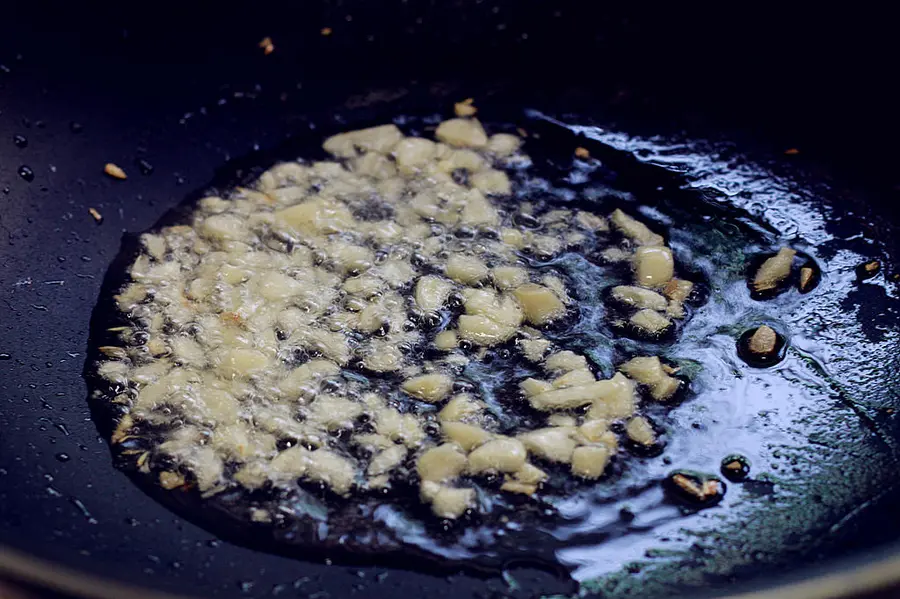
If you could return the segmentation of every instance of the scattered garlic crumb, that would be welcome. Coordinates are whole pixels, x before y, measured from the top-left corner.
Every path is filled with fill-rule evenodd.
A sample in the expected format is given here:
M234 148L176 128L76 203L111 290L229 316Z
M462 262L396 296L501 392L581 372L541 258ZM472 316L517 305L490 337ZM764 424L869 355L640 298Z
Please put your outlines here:
M107 163L104 167L104 173L113 178L122 180L127 179L127 175L123 169L117 165L113 163Z
M474 98L468 98L460 102L454 104L454 112L456 116L462 118L474 116L477 112L477 109L474 105Z
M268 55L274 52L275 48L274 44L271 38L267 36L259 42L258 46L264 50L264 54Z

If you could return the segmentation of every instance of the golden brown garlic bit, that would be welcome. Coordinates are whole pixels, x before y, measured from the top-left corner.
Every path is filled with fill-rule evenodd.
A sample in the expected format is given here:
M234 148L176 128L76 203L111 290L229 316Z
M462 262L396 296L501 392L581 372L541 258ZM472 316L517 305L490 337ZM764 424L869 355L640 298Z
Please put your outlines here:
M701 507L709 507L718 503L724 496L726 489L724 483L716 477L704 475L687 471L676 471L665 480L667 489L676 497L694 506Z
M456 116L462 118L474 116L477 112L477 109L474 105L474 98L468 98L460 102L454 104L454 112Z
M798 288L803 293L810 291L815 285L816 274L814 268L807 266L805 266L800 269L800 274Z
M770 327L766 325L760 325L750 338L748 345L749 350L754 353L760 355L768 355L775 351L777 344L777 333Z
M708 497L710 493L715 493L716 488L714 481L706 481L700 484L684 475L677 474L672 477L672 480L679 488L695 497L699 500L704 500Z
M258 46L263 49L265 55L271 54L275 49L274 43L270 37L267 36L259 42Z
M583 147L577 147L574 152L575 156L580 159L586 160L586 159L590 158L590 151Z
M107 163L104 167L104 173L113 178L121 180L127 179L127 175L123 169L117 165L113 163Z
M103 217L101 213L91 206L88 210L89 213L92 217L98 224L102 223L103 219Z
M797 252L790 248L781 248L776 255L765 260L755 274L751 286L754 291L759 293L772 291L778 288L784 280L790 276L793 260Z
M859 265L856 270L858 278L861 280L865 280L876 276L881 270L881 263L877 260L873 260Z

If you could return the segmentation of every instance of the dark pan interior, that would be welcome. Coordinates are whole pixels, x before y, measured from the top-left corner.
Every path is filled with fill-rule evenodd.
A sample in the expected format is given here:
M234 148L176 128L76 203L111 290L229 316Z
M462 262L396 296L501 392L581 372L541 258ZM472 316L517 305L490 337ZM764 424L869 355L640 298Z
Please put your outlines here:
M659 135L668 140L711 140L709 147L731 148L733 165L762 165L779 177L779 190L814 198L812 215L846 215L827 230L836 238L863 236L842 249L885 261L884 283L853 289L845 311L866 324L867 343L846 348L853 364L877 367L831 374L843 399L834 419L812 439L805 459L829 463L811 494L795 498L788 485L758 484L761 508L747 511L744 527L726 527L698 542L692 553L662 567L632 566L606 582L608 592L670 594L683 585L724 593L735 582L759 583L804 565L884 545L900 537L896 492L888 482L898 456L896 312L894 269L897 186L892 97L878 67L888 46L875 15L689 15L678 12L631 15L622 7L597 12L560 3L551 7L510 3L343 3L267 6L237 15L159 6L97 10L14 8L5 22L0 47L0 239L0 333L0 413L0 544L144 587L201 596L325 595L431 593L435 596L569 594L573 584L532 568L511 569L514 585L500 577L442 576L381 567L324 565L264 554L221 541L154 502L111 466L109 452L90 417L82 373L90 319L104 275L120 246L123 231L143 231L189 194L266 156L288 138L307 138L346 123L365 123L399 113L447 111L452 102L473 95L484 110L529 123L522 110L532 107L565 123L594 124L635 137ZM642 179L677 186L690 181L690 174L663 168L665 156L645 146L636 161L618 138L599 132L590 147L605 161ZM571 133L558 125L529 121L549 137L568 144ZM131 174L123 183L102 177L105 162L117 162ZM256 43L271 35L277 51L264 57ZM105 216L100 226L86 212L90 206ZM31 182L17 174L23 164L35 173ZM783 156L793 146L802 150L796 158ZM785 457L783 468L803 467Z

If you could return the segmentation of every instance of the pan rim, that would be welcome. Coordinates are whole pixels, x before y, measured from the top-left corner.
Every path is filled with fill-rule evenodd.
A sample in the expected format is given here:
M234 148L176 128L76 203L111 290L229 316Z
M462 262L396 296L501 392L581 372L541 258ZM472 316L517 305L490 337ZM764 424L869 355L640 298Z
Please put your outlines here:
M847 599L864 594L887 589L891 586L900 583L900 545L896 544L890 547L888 555L873 562L859 566L859 562L869 562L870 554L839 560L837 572L817 574L805 580L783 581L764 589L739 592L735 594L719 595L720 599ZM192 599L193 596L151 590L97 575L82 572L68 566L62 566L52 561L0 544L0 578L25 583L37 587L75 595L87 599L119 599L124 596L139 599ZM800 570L801 576L804 571L815 570L817 565ZM699 593L703 593L702 588L698 588Z

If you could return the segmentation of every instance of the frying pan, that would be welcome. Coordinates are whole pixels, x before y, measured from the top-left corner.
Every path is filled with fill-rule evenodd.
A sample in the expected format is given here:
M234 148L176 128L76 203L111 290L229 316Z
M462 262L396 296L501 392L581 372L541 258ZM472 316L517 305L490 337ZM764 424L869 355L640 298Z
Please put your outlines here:
M884 272L871 282L847 281L843 320L823 323L838 330L845 320L864 329L865 343L837 343L833 353L848 372L834 372L833 420L803 431L809 461L792 464L769 447L761 470L809 470L816 492L796 495L768 478L742 491L765 505L757 511L734 507L744 526L709 530L669 561L658 551L624 558L599 583L580 592L622 596L759 592L757 596L836 597L873 591L900 580L900 527L892 478L898 455L896 303L891 258L897 250L895 152L888 143L897 132L892 96L881 70L892 53L885 18L822 14L689 14L671 9L635 13L628 8L486 2L334 2L254 5L235 12L194 7L96 5L91 9L44 5L5 7L0 44L0 230L5 242L0 269L0 573L83 595L298 596L532 596L579 592L572 580L547 570L513 565L505 576L447 575L381 564L348 566L277 556L247 548L240 538L220 539L150 498L112 466L108 449L91 417L83 374L92 311L125 232L145 230L184 198L250 164L270 161L286 141L409 112L437 112L465 97L476 96L486 118L526 121L559 144L585 143L633 185L688 192L748 212L759 199L762 212L788 194L804 206L803 223L827 222L826 233L842 241L832 255L882 260ZM100 170L111 161L130 172L126 182L105 179ZM734 179L749 164L773 177L760 188L752 178ZM714 155L728 170L677 157ZM277 48L266 57L256 45L269 35ZM853 267L823 262L835 278ZM99 225L87 212L92 206L104 217Z

